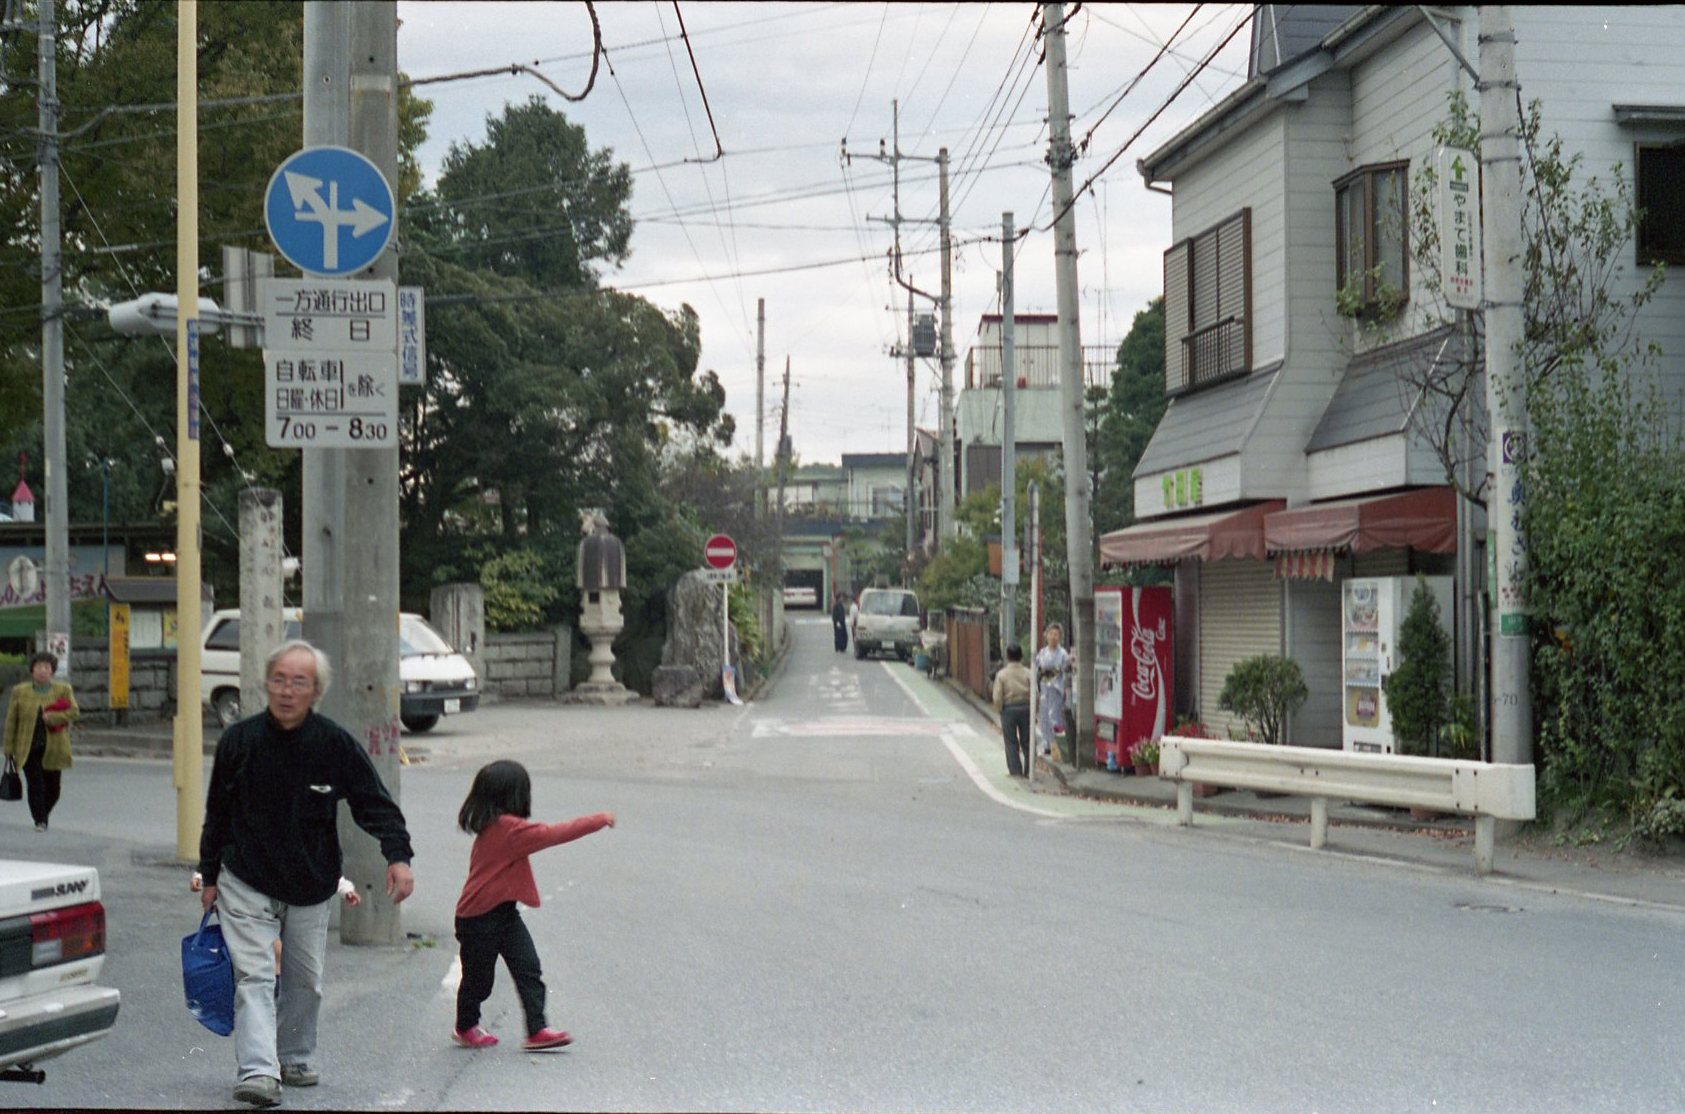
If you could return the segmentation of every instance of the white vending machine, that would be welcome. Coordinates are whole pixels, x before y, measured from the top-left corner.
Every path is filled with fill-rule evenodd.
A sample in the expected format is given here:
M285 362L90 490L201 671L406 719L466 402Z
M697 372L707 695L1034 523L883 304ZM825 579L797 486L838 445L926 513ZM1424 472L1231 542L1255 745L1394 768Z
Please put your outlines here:
M1394 754L1396 747L1381 680L1396 668L1398 634L1419 580L1418 576L1347 579L1342 585L1342 707L1343 747L1348 750ZM1422 577L1435 599L1442 626L1449 636L1453 630L1453 583L1451 577Z

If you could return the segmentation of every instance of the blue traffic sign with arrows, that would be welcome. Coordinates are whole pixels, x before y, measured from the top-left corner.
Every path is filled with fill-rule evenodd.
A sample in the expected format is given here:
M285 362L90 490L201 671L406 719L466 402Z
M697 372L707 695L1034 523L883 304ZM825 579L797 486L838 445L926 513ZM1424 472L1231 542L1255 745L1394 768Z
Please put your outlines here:
M359 152L336 146L320 146L303 149L285 160L273 174L265 194L265 221L273 242L284 257L308 275L347 276L372 264L389 244L395 225L395 203L391 186L373 162Z

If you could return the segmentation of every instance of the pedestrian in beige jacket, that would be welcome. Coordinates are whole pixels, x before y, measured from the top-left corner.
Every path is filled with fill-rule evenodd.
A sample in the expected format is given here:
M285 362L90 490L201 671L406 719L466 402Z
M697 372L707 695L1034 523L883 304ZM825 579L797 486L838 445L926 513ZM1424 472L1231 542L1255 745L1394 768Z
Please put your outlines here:
M1000 720L1004 737L1009 774L1014 777L1025 776L1029 769L1029 705L1032 682L1031 673L1022 663L1022 648L1014 643L1006 648L1007 662L996 675L992 688L993 703L1000 713Z
M14 761L25 777L30 812L37 832L47 832L49 816L60 797L62 772L72 767L69 727L80 715L70 683L52 680L58 664L55 654L39 652L30 659L31 678L12 687L4 726L3 754Z

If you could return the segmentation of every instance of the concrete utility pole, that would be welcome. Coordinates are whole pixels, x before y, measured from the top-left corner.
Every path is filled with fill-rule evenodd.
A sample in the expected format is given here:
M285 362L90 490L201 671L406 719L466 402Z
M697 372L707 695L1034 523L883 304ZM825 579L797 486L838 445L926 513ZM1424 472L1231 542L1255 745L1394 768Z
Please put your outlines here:
M1058 215L1055 226L1055 247L1067 533L1067 553L1074 633L1071 647L1076 657L1076 732L1071 759L1080 766L1080 756L1093 740L1093 670L1095 650L1089 474L1086 449L1084 368L1080 343L1076 237L1071 170L1075 155L1071 144L1064 27L1064 4L1048 3L1043 5L1043 22L1047 35L1047 62L1053 206Z
M1525 373L1517 354L1523 328L1520 125L1513 25L1509 6L1480 6L1479 47L1483 236L1485 266L1486 380L1488 416L1488 543L1495 572L1492 594L1491 696L1492 760L1501 763L1531 763L1533 750L1529 646L1525 592L1526 540L1520 528L1523 499L1521 468L1527 441Z
M909 561L922 539L922 509L919 499L918 483L916 425L916 366L912 335L915 326L913 292L907 290L907 327L905 352L906 374L907 429L906 494L904 501L906 509L906 549Z
M65 433L61 241L59 175L58 103L56 91L56 33L54 0L40 0L38 19L40 161L42 302L43 459L45 474L45 553L46 627L49 647L68 648L70 631L67 471ZM58 676L69 678L69 654L64 652L58 666Z
M250 716L266 706L264 659L268 652L283 640L282 492L266 488L248 488L239 495L240 560L240 707L242 716Z
M176 481L177 488L176 585L178 628L176 714L174 722L174 784L177 791L177 856L184 861L197 860L203 815L203 718L201 704L201 473L199 433L199 330L198 311L199 252L197 122L197 0L182 0L178 5L177 65L178 69L177 170L177 312Z
M1016 358L1015 349L1014 230L1013 212L1003 212L1002 222L1003 268L1001 277L1002 335L1001 365L1003 400L1003 428L1001 460L1002 616L1002 650L1016 640L1015 602L1019 575L1015 505L1016 436L1015 425Z
M764 513L764 415L765 359L765 299L760 297L757 301L757 339L756 362L757 382L756 403L755 470L756 479L755 512L757 518Z
M948 152L944 147L936 158L908 154L899 149L899 103L893 100L893 139L891 148L885 152L881 139L879 153L869 156L892 167L894 209L892 218L867 217L893 226L896 238L893 254L893 278L908 295L908 325L905 352L908 382L907 477L905 503L907 520L907 545L909 557L916 546L915 518L921 517L916 462L915 391L914 294L938 303L942 308L944 338L942 355L943 383L940 407L942 416L938 456L934 469L936 526L935 539L937 546L947 534L944 530L945 490L951 498L953 483L943 483L943 477L952 467L951 417L952 403L951 316L951 239L947 179ZM943 263L943 295L937 296L920 290L903 274L900 229L903 223L930 223L903 217L899 205L899 167L902 160L938 162L940 181L940 225ZM852 159L844 144L844 161ZM953 515L946 514L950 527Z
M788 433L788 417L790 382L790 359L787 355L783 383L783 391L780 418L779 438L776 452L778 477L777 484L775 574L780 588L784 582L783 548L784 532L785 488L787 479L789 454Z
M949 206L948 151L943 147L939 152L939 215L941 258L941 292L940 303L941 325L940 461L937 471L939 485L937 502L938 536L943 542L952 538L956 527L955 516L957 501L956 466L954 448L953 347L952 250Z
M399 797L398 562L398 449L304 449L303 555L305 636L329 655L336 674L321 709L362 743L389 791ZM304 146L339 145L368 156L392 184L397 181L396 0L368 0L355 4L307 0L304 13ZM343 807L339 819L347 875L369 899L343 911L340 938L348 944L403 942L399 908L384 897L386 864L375 840L356 828ZM396 236L392 245L356 279L397 279Z

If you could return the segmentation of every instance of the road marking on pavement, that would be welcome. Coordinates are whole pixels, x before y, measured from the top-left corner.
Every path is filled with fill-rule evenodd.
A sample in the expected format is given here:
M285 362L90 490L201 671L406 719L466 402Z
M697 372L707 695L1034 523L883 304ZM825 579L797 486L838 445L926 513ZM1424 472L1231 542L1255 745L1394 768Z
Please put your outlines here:
M445 975L441 981L441 989L438 997L455 997L461 981L461 967L460 956L452 958L451 963Z
M775 719L756 720L751 735L757 738L780 737L839 737L862 736L885 737L927 736L940 734L944 725L927 719L856 716L852 717L829 717L813 720L791 722Z
M943 733L942 737L944 744L964 771L984 794L999 804L1038 816L1062 819L1066 818L1064 814L1022 803L1009 797L992 783L962 747L958 737L959 732L951 730ZM972 738L977 737L973 731Z

